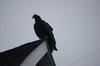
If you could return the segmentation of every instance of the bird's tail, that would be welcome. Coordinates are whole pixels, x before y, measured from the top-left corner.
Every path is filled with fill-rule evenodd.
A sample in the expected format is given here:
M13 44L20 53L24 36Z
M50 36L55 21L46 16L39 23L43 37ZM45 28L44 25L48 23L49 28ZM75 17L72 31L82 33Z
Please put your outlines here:
M54 50L58 51L58 49L56 47L56 42L53 34L52 32L49 36L49 38L47 40L49 44L51 50L53 51Z

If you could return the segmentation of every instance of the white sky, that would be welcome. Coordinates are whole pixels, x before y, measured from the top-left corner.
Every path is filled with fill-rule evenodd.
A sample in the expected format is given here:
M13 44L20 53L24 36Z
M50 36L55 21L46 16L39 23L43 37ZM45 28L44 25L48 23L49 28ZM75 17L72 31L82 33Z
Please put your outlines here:
M58 66L100 66L100 1L98 0L0 0L0 52L16 47L28 42L33 41L38 39L37 36L36 36L33 28L34 20L31 19L32 15L36 13L37 14L38 14L54 28L54 34L57 42L57 46L59 51L53 53L55 61L57 65Z

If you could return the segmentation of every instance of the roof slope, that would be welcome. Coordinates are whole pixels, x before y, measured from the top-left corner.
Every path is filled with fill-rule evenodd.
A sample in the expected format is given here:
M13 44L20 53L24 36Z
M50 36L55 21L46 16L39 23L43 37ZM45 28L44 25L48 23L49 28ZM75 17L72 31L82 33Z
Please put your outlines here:
M30 42L20 46L13 49L8 50L4 52L1 52L0 55L0 65L3 66L19 66L28 55L38 46L43 42L42 40L38 40L36 41Z

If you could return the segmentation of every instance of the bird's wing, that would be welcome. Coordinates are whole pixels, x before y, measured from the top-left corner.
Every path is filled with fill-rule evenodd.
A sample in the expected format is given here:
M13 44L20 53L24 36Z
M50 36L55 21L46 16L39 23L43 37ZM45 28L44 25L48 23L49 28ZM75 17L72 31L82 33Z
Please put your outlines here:
M53 31L53 28L46 22L42 20L41 19L42 22L40 23L43 23L44 27L49 31Z

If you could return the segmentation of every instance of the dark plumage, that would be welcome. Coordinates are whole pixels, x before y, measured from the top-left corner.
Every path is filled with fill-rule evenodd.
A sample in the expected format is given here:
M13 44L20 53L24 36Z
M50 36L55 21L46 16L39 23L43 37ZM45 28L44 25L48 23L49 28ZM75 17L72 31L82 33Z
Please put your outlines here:
M56 43L53 33L52 34L53 29L50 25L43 20L41 18L39 15L35 14L34 16L33 14L32 20L34 17L35 21L34 28L36 34L39 38L43 40L46 39L50 48L50 51L53 52L53 50L57 50L56 45Z

